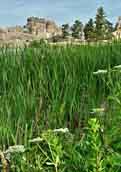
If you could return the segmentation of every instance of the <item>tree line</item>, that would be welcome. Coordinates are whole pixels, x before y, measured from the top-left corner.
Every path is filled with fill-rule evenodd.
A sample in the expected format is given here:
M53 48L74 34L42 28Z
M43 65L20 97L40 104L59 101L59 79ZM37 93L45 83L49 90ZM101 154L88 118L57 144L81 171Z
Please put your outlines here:
M69 26L69 24L63 24L62 27L62 37L65 39L69 37L70 36L77 39L83 39L84 36L85 40L89 41L104 40L108 40L112 38L112 32L116 29L113 26L113 25L107 18L104 11L103 7L99 7L97 10L97 11L96 15L94 19L90 18L88 22L84 25L83 24L81 21L77 20L76 20L72 26Z

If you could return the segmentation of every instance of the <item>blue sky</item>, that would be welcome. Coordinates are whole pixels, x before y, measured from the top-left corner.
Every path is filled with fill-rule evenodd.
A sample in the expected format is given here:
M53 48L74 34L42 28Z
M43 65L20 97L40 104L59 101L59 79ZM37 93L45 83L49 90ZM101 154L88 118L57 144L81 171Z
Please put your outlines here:
M117 18L117 16L121 16L121 0L5 0L1 0L0 7L0 26L4 26L19 25L17 24L24 25L26 22L26 18L30 16L35 16L44 17L55 20L58 24L66 23L70 23L74 21L75 19L79 19L84 22L86 22L90 17L94 17L96 12L96 10L99 6L103 6L106 12L107 17L113 22L115 22Z

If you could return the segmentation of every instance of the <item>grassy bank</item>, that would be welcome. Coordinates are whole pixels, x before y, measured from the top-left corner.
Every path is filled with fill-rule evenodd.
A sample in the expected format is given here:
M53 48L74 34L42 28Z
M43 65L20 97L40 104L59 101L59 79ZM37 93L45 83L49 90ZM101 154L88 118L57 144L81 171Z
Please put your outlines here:
M96 171L96 167L100 171L121 171L119 162L121 159L120 149L121 113L120 109L121 101L121 79L120 66L116 66L121 64L121 48L120 43L111 43L113 44L97 45L80 45L54 46L43 44L38 48L31 48L31 47L19 49L0 48L0 144L1 150L7 149L11 145L18 144L27 146L29 149L25 155L27 159L23 162L20 155L15 166L18 166L17 171L63 171L67 172L76 171ZM69 133L65 136L63 134L59 137L51 132L56 128L69 128ZM44 141L40 145L38 144L33 146L27 141L33 138L40 136L40 134ZM114 151L115 157L112 157L111 151ZM89 146L94 143L97 147ZM86 154L89 154L87 158L84 158ZM91 156L93 157L91 163L90 162ZM103 134L99 131L103 129ZM96 131L92 131L94 127ZM53 151L55 155L51 155ZM74 154L71 154L71 149ZM42 134L44 129L44 134Z

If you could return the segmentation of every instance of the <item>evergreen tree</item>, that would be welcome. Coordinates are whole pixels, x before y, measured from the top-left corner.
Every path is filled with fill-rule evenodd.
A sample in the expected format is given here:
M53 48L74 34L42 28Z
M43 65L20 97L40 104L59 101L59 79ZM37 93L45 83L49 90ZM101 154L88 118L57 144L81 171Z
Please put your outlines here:
M114 30L115 32L118 28L118 21L115 25Z
M109 22L106 18L105 13L103 7L101 7L97 9L96 19L95 23L95 27L96 39L99 40L110 39L112 36L113 27L112 23Z
M85 39L89 41L92 40L94 40L95 37L94 24L92 17L85 26L84 29Z
M106 18L105 13L103 7L101 7L97 9L96 19L95 24L96 24L95 27L96 38L99 40L103 40L105 38L106 26Z
M114 29L113 25L110 21L106 20L106 39L111 39L112 37L112 33L114 30Z
M83 26L82 22L81 22L78 20L76 20L71 28L72 32L72 37L79 39L82 38L83 30Z
M62 27L62 35L64 39L68 37L66 36L69 36L70 29L69 24L63 24Z

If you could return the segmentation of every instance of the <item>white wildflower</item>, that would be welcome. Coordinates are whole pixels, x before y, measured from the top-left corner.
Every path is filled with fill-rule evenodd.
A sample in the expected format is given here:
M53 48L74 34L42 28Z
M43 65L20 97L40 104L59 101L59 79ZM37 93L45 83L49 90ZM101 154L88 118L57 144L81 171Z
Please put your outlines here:
M26 161L26 157L23 156L22 158L25 162Z
M53 165L54 165L54 163L48 162L45 163L50 166Z
M112 67L115 69L121 69L121 65L117 65L117 66Z
M58 128L60 129L55 129L52 131L57 132L68 133L69 131L69 129L67 128Z
M38 143L43 141L43 139L39 137L29 140L30 143Z
M101 130L102 134L104 131L104 129L102 127Z
M93 108L91 113L98 113L105 112L105 108Z
M95 72L92 73L95 75L101 74L105 74L109 71L105 70L99 70Z
M5 152L5 154L12 153L24 153L25 151L25 147L22 145L16 145L14 146L10 146Z

